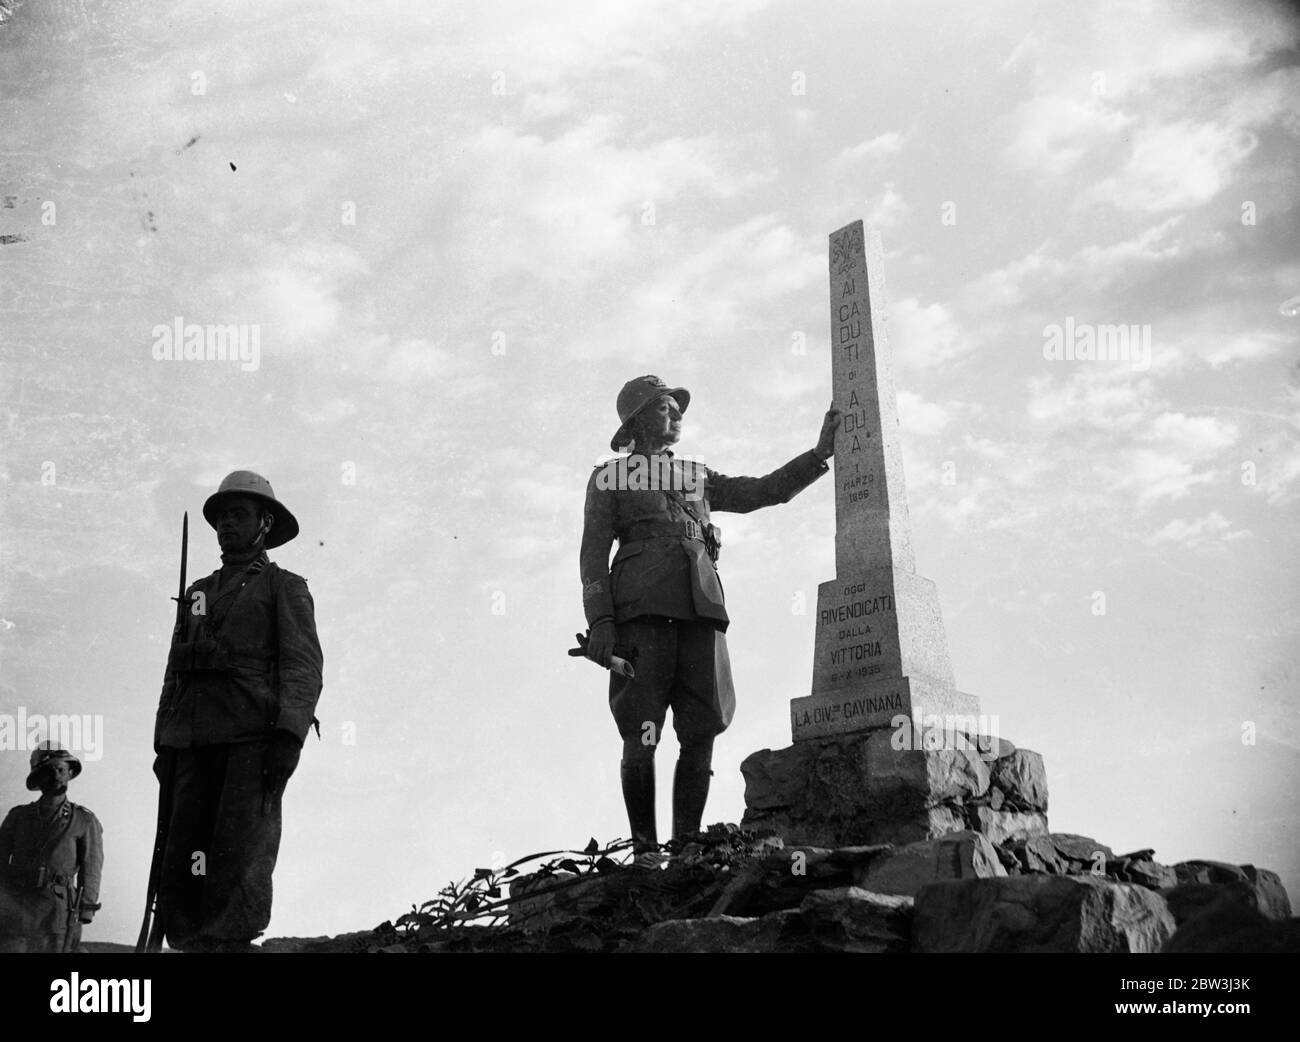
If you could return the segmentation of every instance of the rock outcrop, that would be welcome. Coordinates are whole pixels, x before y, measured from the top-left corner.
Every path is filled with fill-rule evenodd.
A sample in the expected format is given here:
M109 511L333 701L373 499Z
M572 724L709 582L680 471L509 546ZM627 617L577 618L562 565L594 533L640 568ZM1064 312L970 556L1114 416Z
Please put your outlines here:
M1300 951L1300 920L1290 918L1290 902L1276 874L1253 866L1201 861L1162 866L1148 849L1120 855L1093 838L1065 833L1039 833L994 844L987 834L967 829L909 843L832 846L792 844L730 826L715 826L676 854L664 870L633 870L593 856L590 871L577 864L513 878L506 901L510 924L485 928L455 923L385 924L373 932L329 940L267 941L264 950L408 952L511 951L695 952L1201 952Z
M928 885L917 894L913 928L913 951L924 952L1157 952L1174 933L1175 923L1161 896L1146 888L1092 876L1028 876L941 882Z
M780 750L762 750L746 758L740 767L746 782L743 828L771 830L789 842L831 847L854 844L911 843L965 830L980 832L994 844L1047 832L1047 781L1041 755L998 742L998 754L981 753L974 740L966 748L898 749L896 733L886 728L832 738L799 742Z

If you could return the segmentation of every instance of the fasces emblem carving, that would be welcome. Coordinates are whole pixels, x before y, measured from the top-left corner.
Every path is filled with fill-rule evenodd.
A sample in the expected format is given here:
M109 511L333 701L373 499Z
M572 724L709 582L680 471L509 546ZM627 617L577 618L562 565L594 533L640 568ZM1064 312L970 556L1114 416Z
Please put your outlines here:
M853 266L854 257L864 251L863 229L861 223L855 223L842 231L838 236L834 236L831 241L831 265L836 275L842 275Z

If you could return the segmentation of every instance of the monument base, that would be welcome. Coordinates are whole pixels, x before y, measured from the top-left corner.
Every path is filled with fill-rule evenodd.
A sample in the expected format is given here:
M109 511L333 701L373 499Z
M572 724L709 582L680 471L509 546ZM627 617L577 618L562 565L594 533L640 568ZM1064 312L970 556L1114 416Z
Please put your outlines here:
M899 714L921 724L928 717L948 718L942 726L949 730L988 734L979 717L979 703L977 697L921 677L895 677L859 682L839 688L791 700L791 738L795 742L892 726Z
M965 830L980 832L995 844L1048 832L1046 779L1041 755L1000 741L992 752L981 753L976 747L932 749L900 748L900 735L890 728L799 742L782 750L763 750L750 755L740 766L746 782L744 828L773 830L788 845L835 847L888 843L902 845Z

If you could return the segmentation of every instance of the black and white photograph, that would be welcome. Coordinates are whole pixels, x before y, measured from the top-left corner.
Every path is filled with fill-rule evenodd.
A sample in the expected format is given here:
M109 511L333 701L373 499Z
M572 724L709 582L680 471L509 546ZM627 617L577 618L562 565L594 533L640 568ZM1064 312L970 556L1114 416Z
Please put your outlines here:
M1022 977L1033 1000L1111 1025L1158 1015L1249 1024L1275 1002L1252 962L1300 949L1300 11L1283 0L1108 0L1092 4L941 0L437 0L0 0L0 974L25 974L7 1026L63 1013L169 1025L207 980L360 980L381 1002L466 960L374 961L371 954L487 955L493 973L621 976L637 956L713 954L790 990L829 975ZM1094 954L1071 980L1046 953Z

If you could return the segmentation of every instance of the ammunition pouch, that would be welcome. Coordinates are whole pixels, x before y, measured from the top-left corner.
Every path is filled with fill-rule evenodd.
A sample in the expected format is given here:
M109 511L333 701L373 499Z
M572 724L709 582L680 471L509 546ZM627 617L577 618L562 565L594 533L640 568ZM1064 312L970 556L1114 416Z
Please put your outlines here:
M33 864L29 862L17 862L3 866L5 877L11 887L18 890L41 890L49 886L67 886L71 881L71 877L49 871L47 866Z
M228 651L224 645L217 641L209 639L179 642L173 644L171 653L174 670L181 673L202 672L230 673L232 666Z

